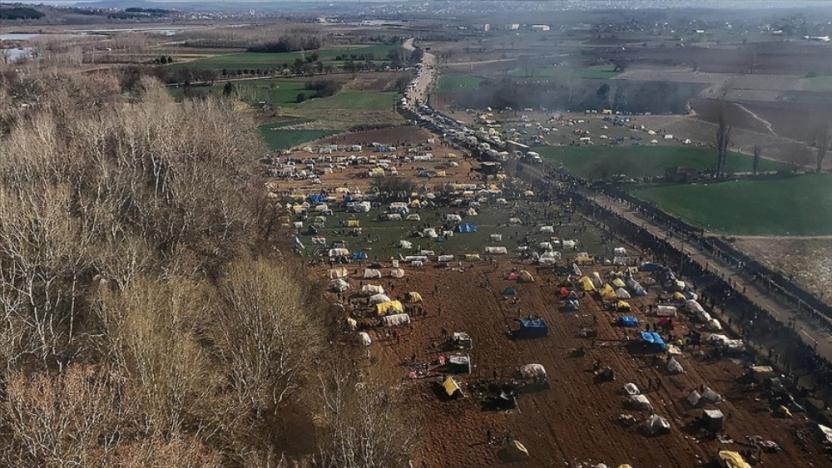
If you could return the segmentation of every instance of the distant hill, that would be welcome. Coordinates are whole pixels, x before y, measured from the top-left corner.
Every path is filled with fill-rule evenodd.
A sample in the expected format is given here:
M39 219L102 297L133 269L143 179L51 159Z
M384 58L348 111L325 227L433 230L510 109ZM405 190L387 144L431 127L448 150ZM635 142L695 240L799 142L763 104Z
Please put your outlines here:
M45 16L45 14L34 7L21 5L0 5L0 20L34 20L39 19Z

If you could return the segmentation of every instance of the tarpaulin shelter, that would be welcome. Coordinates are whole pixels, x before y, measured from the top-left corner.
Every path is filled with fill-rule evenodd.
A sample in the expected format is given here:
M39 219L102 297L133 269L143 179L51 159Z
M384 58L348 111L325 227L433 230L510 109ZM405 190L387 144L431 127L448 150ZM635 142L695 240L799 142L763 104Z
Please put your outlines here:
M510 287L506 287L502 292L503 297L504 296L516 296L518 291L514 288Z
M751 468L751 465L745 461L741 454L735 451L721 450L718 454L720 465L726 468Z
M528 451L524 445L520 442L516 440L511 440L506 445L503 450L506 458L510 460L521 460L528 459L530 456Z
M591 278L596 288L601 288L604 284L603 280L601 279L600 274L596 271L592 273Z
M383 287L380 285L374 285L368 284L363 286L362 285L361 293L367 295L382 294L385 292Z
M616 310L619 311L630 311L631 307L629 303L625 301L621 300L619 300L616 304Z
M360 343L365 346L368 346L372 344L372 341L368 333L364 332L359 332L358 337Z
M659 264L649 262L645 262L640 265L639 268L641 271L650 272L657 271L663 268L663 266Z
M633 316L622 316L617 318L616 324L623 327L631 327L629 328L637 327L639 322L637 318Z
M464 224L460 224L456 227L455 231L459 233L472 233L477 232L477 226L473 224L465 223Z
M488 246L486 247L485 248L485 253L490 254L500 254L504 255L508 253L506 247L500 246Z
M649 332L645 331L640 333L642 342L646 344L648 347L653 349L657 351L664 351L667 347L667 346L663 339L658 333L654 332Z
M664 417L654 414L643 421L640 427L642 433L648 436L652 436L666 433L670 431L670 424Z
M631 297L630 293L625 289L623 288L618 288L615 292L616 297L619 299L630 299Z
M529 271L525 270L521 270L518 275L518 281L523 282L534 282L535 280L533 276Z
M520 367L519 372L520 376L525 379L547 379L547 374L545 369L543 365L539 364L532 363Z
M403 269L399 268L392 268L390 271L390 276L394 278L402 278L405 276L405 272Z
M655 310L655 315L659 317L677 317L677 310L675 306L665 305L658 305Z
M410 317L408 314L400 313L386 316L381 319L384 326L396 326L405 325L410 323Z
M605 284L600 290L599 292L601 296L604 300L610 301L618 299L615 292L609 284Z
M540 318L535 318L531 319L517 319L521 327L513 332L513 336L519 338L533 338L544 337L548 335L548 327L544 319Z
M683 373L684 369L678 361L674 358L670 358L666 365L667 372L671 374L676 374Z
M466 261L479 261L480 259L480 255L478 254L465 254L465 257Z
M351 219L346 221L346 227L355 228L360 227L360 221L356 219Z
M578 310L579 308L579 301L576 299L568 299L565 303L563 308L567 311L573 312Z
M400 314L404 312L404 308L400 301L394 300L376 304L376 313L380 316L391 314Z
M595 287L592 281L589 277L585 276L583 276L579 281L582 290L587 292L594 291Z
M358 252L353 252L351 256L351 259L356 261L361 260L366 260L368 257L367 253L362 251L356 251Z
M560 297L562 298L566 298L569 294L569 290L565 287L561 287L560 290Z
M338 268L330 269L328 273L330 279L339 279L344 278L348 276L348 271L346 268L340 267L342 268Z
M412 303L420 303L424 300L423 299L420 293L413 291L407 293L406 298L407 302Z
M443 381L442 386L445 392L448 397L458 397L463 395L461 388L457 382L453 378L449 376Z
M639 410L644 411L653 411L653 407L647 396L640 394L628 396L626 402L626 406L631 409Z
M344 280L339 278L331 281L330 286L332 290L338 292L342 292L349 288L349 283L348 283Z
M637 395L641 393L640 390L636 384L632 383L628 383L624 385L623 390L626 395Z
M373 305L379 304L387 302L390 302L390 298L385 294L376 294L369 297L369 303Z
M614 278L611 284L617 288L622 288L626 287L626 285L624 281L620 278Z
M322 194L311 194L313 195L309 195L308 199L310 203L314 203L317 204L322 203L326 201L326 196Z
M363 278L367 279L376 278L382 278L382 274L380 270L374 269L365 269L363 273Z
M459 373L471 373L471 363L470 356L466 355L452 355L448 357L446 365L446 369L448 372Z

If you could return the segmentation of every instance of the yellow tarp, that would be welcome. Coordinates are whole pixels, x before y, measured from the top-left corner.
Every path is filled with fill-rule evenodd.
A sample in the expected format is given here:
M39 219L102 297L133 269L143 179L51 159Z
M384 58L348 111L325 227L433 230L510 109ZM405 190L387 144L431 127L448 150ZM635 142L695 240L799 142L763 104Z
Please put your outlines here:
M609 284L605 284L603 288L599 291L603 299L608 300L613 300L617 299L617 297L615 291Z
M625 301L619 301L616 305L616 309L620 311L629 311L631 308L630 304Z
M519 281L524 282L534 282L535 280L533 276L529 271L525 270L521 270L518 275L518 277Z
M304 205L297 204L295 205L293 205L291 209L294 214L300 214L304 212L305 210L306 209L302 206Z
M750 464L747 463L742 456L742 455L735 451L721 450L718 454L721 464L727 468L751 468Z
M446 393L449 397L453 396L457 391L461 392L461 389L455 380L451 377L447 377L443 383L443 387Z
M479 261L480 259L480 255L478 254L465 254L465 259L468 261Z
M684 301L686 300L685 295L680 292L675 292L673 295L673 299L676 300L680 301Z
M349 219L351 220L347 220L347 227L360 227L360 221L355 219Z
M578 255L577 255L575 259L575 262L580 265L592 264L593 262L592 258L587 254L583 253Z
M397 314L405 312L403 306L400 301L396 300L376 304L376 309L379 316L387 315L388 313Z
M592 281L589 277L585 276L583 276L579 281L581 287L583 291L594 291L595 287Z
M615 278L612 282L613 285L618 288L625 288L626 286L625 282L621 279L619 278Z
M408 292L407 297L408 301L412 303L421 303L423 300L422 296L417 292Z
M446 171L442 170L437 170L436 173L436 177L445 177L446 175Z

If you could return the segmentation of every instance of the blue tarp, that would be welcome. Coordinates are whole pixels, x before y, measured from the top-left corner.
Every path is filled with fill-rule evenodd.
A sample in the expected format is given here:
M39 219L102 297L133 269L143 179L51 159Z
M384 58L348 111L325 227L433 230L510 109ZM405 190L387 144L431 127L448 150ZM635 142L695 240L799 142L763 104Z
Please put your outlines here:
M661 350L666 350L666 344L662 338L658 333L654 332L641 332L641 337L644 342L649 345L657 348Z
M367 253L362 251L357 251L359 252L353 252L351 256L352 260L366 260L368 257Z
M525 338L544 337L548 335L548 326L542 318L536 318L534 319L519 319L520 324L520 328L514 332L514 337Z
M639 268L640 268L641 271L650 272L659 270L663 268L663 266L659 264L647 262L641 264Z
M513 296L517 295L517 291L516 289L511 287L508 287L504 289L502 293L505 296Z
M308 197L310 202L313 203L322 203L326 201L326 197L324 195L320 194L313 194Z
M571 299L566 301L565 305L565 309L568 311L577 311L579 308L579 301L576 299Z
M456 232L461 233L470 233L477 232L477 229L476 225L472 224L459 224L456 229Z
M622 316L617 319L617 325L625 327L638 327L638 319L633 316Z

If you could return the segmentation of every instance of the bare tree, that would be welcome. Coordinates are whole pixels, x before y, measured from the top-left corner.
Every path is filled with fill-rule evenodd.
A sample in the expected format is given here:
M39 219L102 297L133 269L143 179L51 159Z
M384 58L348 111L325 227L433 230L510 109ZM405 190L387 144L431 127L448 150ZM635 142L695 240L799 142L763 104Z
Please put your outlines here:
M762 150L759 144L753 147L752 164L752 172L755 177L758 173L759 167L761 160L761 154Z

